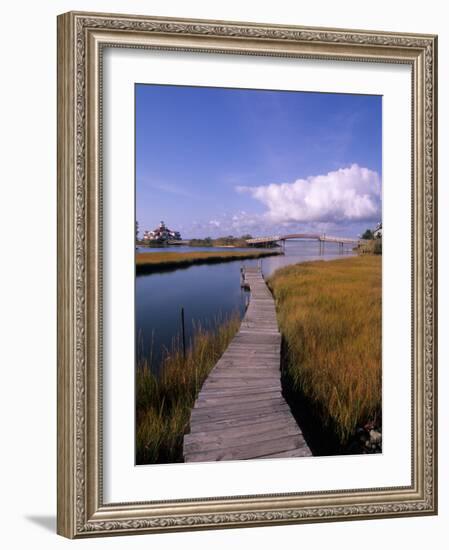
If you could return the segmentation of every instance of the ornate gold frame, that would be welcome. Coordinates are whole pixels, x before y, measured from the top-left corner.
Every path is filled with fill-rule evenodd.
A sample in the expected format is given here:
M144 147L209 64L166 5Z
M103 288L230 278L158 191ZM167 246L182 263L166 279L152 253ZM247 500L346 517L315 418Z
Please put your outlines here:
M435 514L437 510L436 371L436 275L436 177L437 37L432 35L403 34L212 21L71 12L58 17L58 518L58 534L73 538L97 535L126 534L195 529L254 526L337 520ZM413 247L412 253L413 309L412 465L413 477L411 486L370 490L330 491L318 493L216 498L163 502L104 504L102 500L102 386L101 307L102 281L101 233L102 229L101 136L101 52L104 46L281 56L410 64L412 69Z

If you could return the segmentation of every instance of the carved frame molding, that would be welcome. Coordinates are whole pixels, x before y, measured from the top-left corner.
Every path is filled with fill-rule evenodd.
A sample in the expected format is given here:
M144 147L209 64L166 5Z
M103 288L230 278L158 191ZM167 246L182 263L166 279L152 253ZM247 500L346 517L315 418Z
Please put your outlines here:
M58 17L58 519L58 533L71 538L99 535L261 525L432 514L437 513L436 394L436 245L436 118L437 36L264 25L247 23L207 21L71 12ZM226 54L282 56L363 62L406 63L412 66L413 249L412 253L413 309L412 467L413 478L411 487L384 488L293 494L248 496L138 503L102 504L102 339L102 188L101 129L102 52L104 47L151 48Z

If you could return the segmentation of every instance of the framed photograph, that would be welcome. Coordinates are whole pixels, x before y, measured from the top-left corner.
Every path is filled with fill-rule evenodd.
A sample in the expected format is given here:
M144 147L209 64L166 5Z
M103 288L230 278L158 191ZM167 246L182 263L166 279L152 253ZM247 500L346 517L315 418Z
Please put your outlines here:
M69 538L153 532L424 515L437 513L436 358L437 36L427 35L71 12L58 17L58 533Z

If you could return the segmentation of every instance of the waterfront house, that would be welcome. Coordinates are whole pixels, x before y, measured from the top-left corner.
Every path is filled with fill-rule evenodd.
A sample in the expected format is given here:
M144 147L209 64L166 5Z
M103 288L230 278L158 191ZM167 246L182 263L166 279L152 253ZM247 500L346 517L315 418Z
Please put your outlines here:
M180 232L169 229L165 224L164 221L161 221L159 226L153 230L144 232L143 240L149 242L162 242L177 241L181 240L181 236Z

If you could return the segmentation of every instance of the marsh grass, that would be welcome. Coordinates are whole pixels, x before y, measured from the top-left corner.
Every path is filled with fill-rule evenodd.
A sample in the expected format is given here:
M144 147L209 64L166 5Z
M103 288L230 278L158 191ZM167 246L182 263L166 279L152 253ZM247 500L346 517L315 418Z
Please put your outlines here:
M197 264L212 263L223 263L221 262L249 259L255 259L279 254L278 250L260 250L250 249L246 251L219 251L197 252L168 252L140 253L136 254L136 273L148 273L169 268L169 269Z
M270 278L269 283L276 300L278 321L285 343L287 376L292 386L290 390L294 395L303 396L314 406L321 422L335 433L341 445L345 445L353 435L357 427L372 421L379 423L381 416L381 256L362 256L341 260L309 262L280 269Z
M184 359L182 349L178 340L174 341L170 350L166 350L159 377L153 374L151 366L151 357L139 360L136 371L136 464L182 462L182 450L183 436L188 428L191 411L198 393L207 376L225 350L240 326L240 317L236 314L221 322L217 322L214 329L206 330L199 326L195 327L193 337Z

